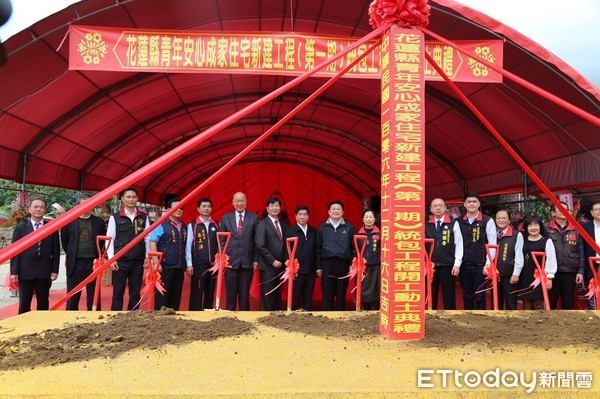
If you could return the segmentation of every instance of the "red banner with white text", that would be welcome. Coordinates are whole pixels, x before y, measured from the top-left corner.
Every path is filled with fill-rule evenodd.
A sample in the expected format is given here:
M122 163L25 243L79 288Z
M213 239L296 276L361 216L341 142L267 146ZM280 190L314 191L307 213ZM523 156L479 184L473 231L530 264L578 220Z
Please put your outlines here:
M423 253L425 193L425 122L424 35L421 31L393 26L382 37L382 48L381 107L382 111L381 146L381 279L380 332L388 338L406 340L423 338L425 333Z
M78 70L173 73L225 73L299 75L334 56L354 43L357 38L280 32L269 33L182 31L83 26L71 25L70 32L69 69ZM501 83L503 76L472 59L439 42L427 41L424 48L455 82L469 82ZM503 43L499 40L483 41L456 41L458 45L501 67L503 60ZM355 66L345 77L379 79L381 75L380 64L380 49L376 49ZM372 43L368 43L319 72L316 76L333 76L369 48ZM427 64L424 71L426 80L443 81L436 71Z

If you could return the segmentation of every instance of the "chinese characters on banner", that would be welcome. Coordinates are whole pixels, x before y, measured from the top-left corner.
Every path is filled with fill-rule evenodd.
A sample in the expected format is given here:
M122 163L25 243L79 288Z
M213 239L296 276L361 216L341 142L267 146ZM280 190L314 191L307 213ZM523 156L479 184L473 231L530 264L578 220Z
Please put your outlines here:
M419 339L424 337L425 330L424 309L423 243L424 231L425 139L424 100L425 96L424 59L424 34L418 30L393 27L384 35L381 47L382 128L381 133L381 230L382 237L381 258L381 305L380 330L383 335L392 339Z
M105 71L190 73L227 73L297 75L304 73L341 52L356 42L356 38L310 34L261 32L257 33L151 30L81 26L72 25L70 29L69 69ZM425 42L425 48L453 81L470 82L502 82L502 76L482 64L439 42ZM498 40L483 41L457 41L458 45L502 67L503 43ZM379 79L381 74L380 67L380 50L376 48L343 77ZM369 42L317 73L318 76L333 76L367 50L374 42ZM425 74L426 80L439 81L443 80L433 68L426 66Z

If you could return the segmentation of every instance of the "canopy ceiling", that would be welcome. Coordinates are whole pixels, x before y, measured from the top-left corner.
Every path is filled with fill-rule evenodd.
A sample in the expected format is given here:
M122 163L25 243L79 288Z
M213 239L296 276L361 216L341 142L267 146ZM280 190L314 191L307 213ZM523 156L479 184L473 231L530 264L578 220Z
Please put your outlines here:
M361 37L372 30L368 23L368 0L201 0L91 0L79 2L17 34L5 43L9 62L0 71L0 177L18 181L76 189L101 190L288 81L291 77L244 75L85 72L68 70L68 45L57 50L68 29L68 24L212 31L292 31L291 14L293 14L293 31ZM245 159L243 163L277 162L301 165L334 177L362 199L380 193L380 84L378 80L342 79ZM505 79L503 84L459 83L460 87L550 187L581 186L580 191L596 191L600 176L598 127ZM459 197L467 190L487 192L518 188L523 185L523 172L443 82L426 83L426 165L427 197ZM489 17L449 0L430 1L432 8L429 29L449 39L504 39L504 68L591 113L600 115L600 92L566 64L535 43ZM322 84L322 78L309 80L226 129L170 166L140 181L144 201L159 204L166 193L185 193L201 182Z

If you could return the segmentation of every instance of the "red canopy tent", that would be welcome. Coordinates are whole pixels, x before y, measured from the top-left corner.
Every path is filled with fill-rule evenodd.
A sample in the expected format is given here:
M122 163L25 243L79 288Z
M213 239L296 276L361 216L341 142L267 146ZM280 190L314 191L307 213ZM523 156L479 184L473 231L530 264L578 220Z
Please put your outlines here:
M367 9L370 1L329 1L231 0L217 1L171 0L120 1L90 0L77 3L17 34L5 43L9 62L0 71L0 177L29 183L99 191L290 80L282 76L89 72L68 71L67 45L57 50L71 23L121 27L238 31L292 31L362 37L370 31ZM314 224L325 218L326 202L337 197L348 202L349 219L358 225L361 200L378 195L380 183L380 89L378 80L343 79L245 158L243 162L206 190L216 203L216 216L231 208L230 201L233 191L247 191L250 210L262 210L266 198L275 191L282 195L289 212L302 201L314 209ZM579 192L596 192L600 174L598 127L507 80L500 84L459 83L460 87L549 187L579 187ZM523 172L443 82L428 82L426 90L427 146L427 197L460 197L467 189L483 192L520 189L523 184ZM432 8L429 29L449 39L504 39L504 68L592 114L600 114L600 92L565 63L521 34L478 12L449 0L429 1ZM322 84L323 79L314 77L226 129L176 162L139 181L142 201L160 204L167 193L185 195Z

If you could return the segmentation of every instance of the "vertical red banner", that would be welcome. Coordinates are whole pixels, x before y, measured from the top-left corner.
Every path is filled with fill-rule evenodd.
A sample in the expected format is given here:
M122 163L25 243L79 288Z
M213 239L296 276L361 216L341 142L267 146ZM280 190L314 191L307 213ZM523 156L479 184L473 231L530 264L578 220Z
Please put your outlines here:
M393 26L384 36L381 48L382 129L381 154L381 231L382 237L381 258L381 307L380 332L389 339L411 340L423 338L425 333L423 256L424 223L425 151L425 120L424 116L425 82L424 34L416 29L407 29Z

